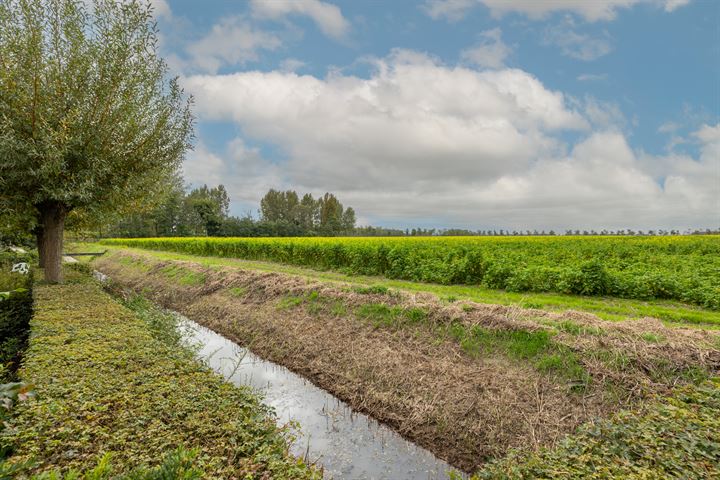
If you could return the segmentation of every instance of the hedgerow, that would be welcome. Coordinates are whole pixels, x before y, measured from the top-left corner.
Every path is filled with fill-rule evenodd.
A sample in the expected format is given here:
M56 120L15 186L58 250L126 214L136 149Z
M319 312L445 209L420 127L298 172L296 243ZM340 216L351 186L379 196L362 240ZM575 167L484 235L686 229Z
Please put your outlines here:
M288 433L275 425L272 413L250 390L233 386L195 360L191 351L155 338L149 325L135 314L114 300L97 285L78 272L68 271L67 278L78 280L62 285L40 285L35 288L36 313L32 321L33 332L20 374L22 379L35 385L37 399L18 404L10 423L10 430L2 442L13 450L5 469L28 462L33 466L22 470L25 476L52 472L91 471L108 452L114 466L112 478L174 478L132 474L157 470L169 453L181 447L197 453L192 465L206 478L319 478L321 474L288 454Z
M199 255L273 261L319 269L336 270L353 274L376 275L397 279L445 284L470 284L513 291L550 292L585 295L602 295L638 299L674 299L720 311L720 236L699 236L647 237L504 237L316 238L168 238L106 239L102 243Z
M19 262L24 262L30 260L25 256L8 251L0 253L0 383L11 380L15 380L15 372L19 366L29 333L29 324L33 311L32 288L32 274L12 272L13 265Z
M652 402L641 410L621 412L611 419L594 422L581 427L578 433L568 437L555 448L530 455L517 451L500 460L490 463L472 479L569 479L582 478L605 479L701 479L720 478L720 378L714 378L698 386L682 387L673 397Z

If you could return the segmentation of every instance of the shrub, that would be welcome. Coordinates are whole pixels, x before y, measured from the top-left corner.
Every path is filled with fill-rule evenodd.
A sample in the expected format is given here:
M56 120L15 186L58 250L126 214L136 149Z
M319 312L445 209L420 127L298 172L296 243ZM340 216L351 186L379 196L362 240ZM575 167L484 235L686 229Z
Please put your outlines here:
M33 332L21 372L21 379L35 385L38 400L22 403L14 411L9 435L3 437L13 448L12 464L35 461L27 474L40 474L54 469L86 471L95 467L97 460L103 453L110 452L117 469L112 475L127 475L139 466L146 469L155 469L167 452L181 445L200 452L196 465L207 478L319 478L320 474L289 455L285 431L276 426L271 411L249 390L233 386L195 360L193 353L166 335L170 319L151 312L141 318L114 300L96 284L78 273L67 271L67 278L80 280L62 285L41 285L34 288L37 307L33 323ZM142 310L148 306L131 299L132 308ZM172 476L131 476L126 478L176 478Z

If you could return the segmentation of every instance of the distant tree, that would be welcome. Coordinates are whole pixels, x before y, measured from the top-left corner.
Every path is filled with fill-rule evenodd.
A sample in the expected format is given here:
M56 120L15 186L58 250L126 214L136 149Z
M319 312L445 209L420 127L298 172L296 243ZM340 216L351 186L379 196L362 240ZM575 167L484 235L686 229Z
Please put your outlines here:
M304 230L308 232L312 231L316 226L319 220L319 203L313 198L312 194L307 193L302 198L297 208L297 212L296 216L299 226Z
M297 193L291 190L283 192L270 189L261 200L261 219L268 222L289 222L296 223L297 221L299 212L298 207L300 203Z
M342 230L346 232L351 232L355 227L356 219L355 210L351 207L347 207L344 211L342 215Z
M211 189L205 185L191 191L185 199L186 207L190 212L192 218L196 218L194 227L195 234L200 235L218 236L221 230L222 223L226 218L229 205L229 198L223 185Z
M134 0L119 2L112 0L5 0L0 3L0 186L3 206L20 215L34 217L40 257L45 267L45 278L51 282L62 282L61 259L65 221L72 210L84 210L86 215L97 216L124 208L134 210L154 197L179 167L192 135L192 120L189 102L175 80L168 80L168 69L158 54L158 38L151 7Z
M343 227L342 219L344 211L343 206L333 194L329 193L325 193L318 201L319 205L319 231L325 235L334 235L342 231Z

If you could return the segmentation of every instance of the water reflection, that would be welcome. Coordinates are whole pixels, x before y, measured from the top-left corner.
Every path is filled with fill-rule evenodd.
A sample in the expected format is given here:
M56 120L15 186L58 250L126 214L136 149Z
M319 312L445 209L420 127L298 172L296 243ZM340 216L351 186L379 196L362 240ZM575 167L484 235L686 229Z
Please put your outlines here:
M261 359L250 352L218 334L182 316L181 330L186 339L199 345L199 354L212 368L234 384L251 386L263 394L264 402L275 409L279 422L297 421L300 425L300 434L291 451L297 456L306 456L324 466L327 478L348 479L443 479L449 477L450 466L427 451L404 439L392 430L367 416L353 411L345 403L283 367Z

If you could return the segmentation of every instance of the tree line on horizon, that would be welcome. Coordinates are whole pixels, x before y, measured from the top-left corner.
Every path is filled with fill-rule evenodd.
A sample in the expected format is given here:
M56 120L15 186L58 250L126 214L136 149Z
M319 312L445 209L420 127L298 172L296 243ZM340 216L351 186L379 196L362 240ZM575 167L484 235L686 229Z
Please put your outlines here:
M568 229L561 232L553 230L465 229L408 228L404 229L369 226L356 226L356 214L352 207L345 208L335 195L329 192L317 198L309 193L300 195L294 190L269 190L260 201L257 219L249 213L241 217L229 215L230 198L226 189L222 184L212 188L205 185L190 190L182 185L182 180L178 177L161 202L148 212L128 214L113 224L97 231L100 237L185 237L190 236L235 237L370 236L547 236L565 235L586 236L598 235L621 236L643 236L693 234L713 234L719 231L710 229L681 231L676 229L639 230L627 229L612 230L578 229Z
M270 189L260 201L259 218L255 218L250 214L241 217L229 215L230 198L223 184L211 188L207 186L187 190L178 181L159 204L148 212L130 214L97 233L101 236L112 237L218 236L259 237L292 236L327 236L350 235L356 230L356 217L353 207L345 208L335 195L328 192L316 199L309 192L301 196L293 190L282 191Z

